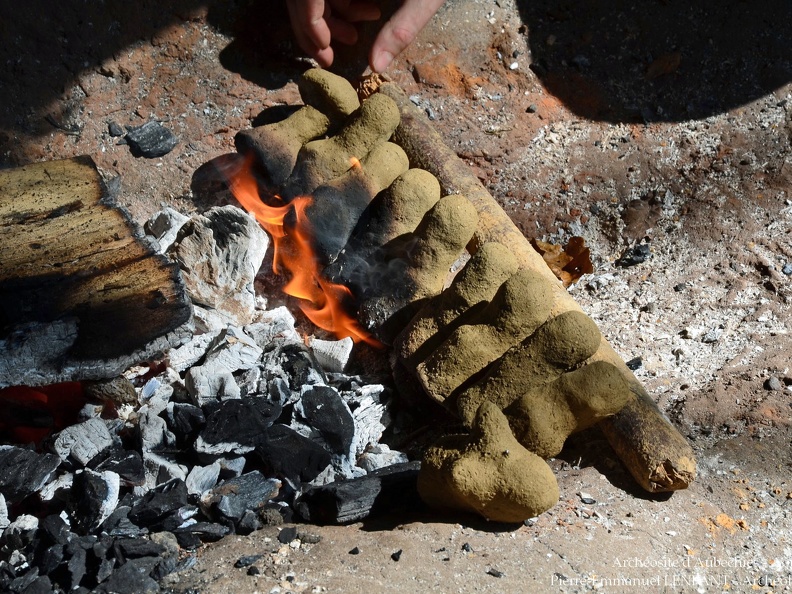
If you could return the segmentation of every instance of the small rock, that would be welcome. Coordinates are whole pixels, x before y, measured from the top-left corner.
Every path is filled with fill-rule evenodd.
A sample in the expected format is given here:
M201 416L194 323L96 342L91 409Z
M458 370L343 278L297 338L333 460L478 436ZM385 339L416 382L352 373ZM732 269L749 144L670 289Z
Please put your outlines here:
M581 502L587 505L592 505L596 503L596 501L590 494L581 491L581 492L577 493L581 500Z
M638 369L642 366L642 358L640 357L636 357L626 362L626 366L631 370L634 371Z
M780 391L784 389L784 384L776 376L772 376L764 382L764 389L771 391Z
M141 126L129 128L125 138L134 156L139 157L153 158L160 157L168 153L178 144L178 140L172 132L157 122L149 121Z
M123 127L116 122L112 120L108 122L108 132L111 137L122 137L125 133Z
M243 568L248 567L252 565L257 561L265 556L261 554L256 554L254 555L249 555L241 557L234 563L234 568Z
M792 275L792 263L786 263L782 268L782 273L785 275Z
M359 547L356 546L348 552L348 554L355 555L361 554L359 553L361 552L359 548Z
M498 578L504 577L504 573L494 568L489 568L486 573L491 576Z
M538 107L537 105L532 103L526 109L526 113L530 113L532 114L537 112L538 111Z
M615 265L619 267L631 267L642 263L649 259L651 256L650 248L648 244L640 244L627 249L621 254L620 258L616 260Z
M288 544L297 538L297 527L287 527L280 530L277 539L282 544Z
M260 575L260 571L256 566L252 566L248 568L247 572L246 572L248 576L255 576Z
M402 549L399 549L391 554L391 559L397 563L400 559L402 555Z

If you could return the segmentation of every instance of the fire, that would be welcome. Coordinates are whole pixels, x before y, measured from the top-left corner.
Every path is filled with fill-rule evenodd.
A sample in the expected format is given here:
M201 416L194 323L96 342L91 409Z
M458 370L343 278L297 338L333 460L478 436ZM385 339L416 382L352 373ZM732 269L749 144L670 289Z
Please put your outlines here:
M364 341L373 346L382 347L381 343L364 330L352 316L347 313L347 307L353 299L351 292L346 286L328 281L322 275L312 247L310 224L305 215L305 210L313 200L307 196L301 196L285 204L280 197L274 196L272 201L282 203L273 206L262 201L248 160L231 181L230 189L239 203L257 219L273 239L273 271L277 274L287 273L291 278L283 288L285 293L301 300L299 305L304 314L317 326L333 333L339 338L351 337L355 342ZM284 227L284 220L292 211L296 222L293 228Z

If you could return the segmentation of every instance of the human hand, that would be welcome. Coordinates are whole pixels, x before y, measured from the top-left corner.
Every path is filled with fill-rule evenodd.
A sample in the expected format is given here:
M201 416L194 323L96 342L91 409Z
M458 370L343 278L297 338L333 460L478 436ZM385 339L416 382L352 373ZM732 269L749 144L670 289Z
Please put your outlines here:
M323 67L331 66L334 58L332 43L335 41L349 45L355 44L359 38L354 23L379 19L381 15L379 8L372 2L357 0L288 0L287 4L293 29L300 47ZM444 0L406 0L381 29L372 46L369 57L370 68L376 72L382 72L389 66L395 56L407 47L440 7Z

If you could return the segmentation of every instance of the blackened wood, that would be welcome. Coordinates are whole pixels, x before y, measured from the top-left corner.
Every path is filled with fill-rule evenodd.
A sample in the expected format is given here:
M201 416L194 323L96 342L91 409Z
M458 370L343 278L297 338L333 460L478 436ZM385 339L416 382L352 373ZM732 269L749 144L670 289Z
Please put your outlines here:
M23 383L28 385L75 379L98 379L115 376L106 367L125 369L138 352L144 358L182 341L191 312L178 266L157 252L125 211L114 204L90 156L59 161L40 163L0 172L0 385ZM47 370L47 359L58 359L59 369ZM50 343L51 353L34 352L47 348ZM31 369L24 369L26 358Z

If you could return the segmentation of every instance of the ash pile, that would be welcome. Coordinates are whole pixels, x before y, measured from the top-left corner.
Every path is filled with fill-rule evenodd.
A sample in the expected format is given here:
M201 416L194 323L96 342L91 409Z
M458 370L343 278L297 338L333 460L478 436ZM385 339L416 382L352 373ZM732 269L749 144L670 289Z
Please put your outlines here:
M254 293L254 281L270 242L254 219L236 206L225 206L188 218L170 209L157 214L146 226L161 248L181 267L193 310L194 333L187 342L168 351L164 358L128 369L124 374L109 380L64 383L46 388L12 387L0 392L2 444L0 448L0 590L6 592L158 592L158 580L195 562L186 552L229 534L247 534L266 524L300 521L351 523L387 502L389 494L404 502L415 489L418 464L379 441L392 423L392 392L385 378L343 374L352 348L352 340L306 340L295 330L295 319L285 306L267 310L265 300Z

